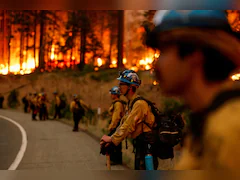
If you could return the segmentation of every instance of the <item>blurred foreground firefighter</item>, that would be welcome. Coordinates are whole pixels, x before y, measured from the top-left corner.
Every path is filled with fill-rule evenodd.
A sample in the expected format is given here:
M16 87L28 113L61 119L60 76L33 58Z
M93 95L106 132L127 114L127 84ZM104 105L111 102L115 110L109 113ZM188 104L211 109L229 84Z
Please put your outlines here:
M110 136L114 134L117 128L120 124L120 122L124 114L124 109L126 102L125 102L122 100L120 100L120 94L121 96L120 90L118 86L114 86L109 92L112 100L114 100L113 101L109 109L109 113L111 116L111 120L108 129L109 133L108 135ZM117 164L122 164L122 143L119 144L119 145L114 148L110 155L112 165Z
M73 116L74 126L72 131L77 132L79 130L79 126L78 126L80 121L83 117L85 114L85 113L88 109L87 105L83 102L84 101L80 99L78 95L74 94L73 96L73 100L70 105L70 109L73 114Z
M230 78L231 73L238 69L240 65L240 45L236 33L232 31L225 14L224 11L210 10L193 10L191 11L157 11L154 18L155 24L155 28L147 32L146 44L150 47L160 50L161 54L155 66L155 72L162 90L165 94L178 96L182 98L187 106L191 108L192 114L188 132L185 140L181 158L175 169L222 169L239 171L240 165L240 143L239 139L240 135L240 92L239 88L232 89L232 81Z
M55 107L55 111L53 119L56 119L58 117L59 120L61 117L61 100L58 94L59 93L55 91L54 93L53 91L54 99Z
M106 146L111 146L111 143L117 147L126 137L130 137L134 139L136 143L134 144L135 152L135 170L146 170L145 163L145 158L146 152L149 146L153 145L153 136L152 131L150 127L153 126L155 120L154 116L151 111L151 110L146 101L142 100L137 101L131 108L132 101L138 97L136 92L137 88L141 85L141 81L138 76L134 71L130 70L126 70L121 73L119 79L118 77L120 91L128 100L128 104L126 108L126 115L122 118L120 126L118 127L116 131L113 135L109 136L104 135L101 140L100 144L102 145L108 143ZM153 159L154 163L154 169L157 169L158 165L158 159L154 155Z

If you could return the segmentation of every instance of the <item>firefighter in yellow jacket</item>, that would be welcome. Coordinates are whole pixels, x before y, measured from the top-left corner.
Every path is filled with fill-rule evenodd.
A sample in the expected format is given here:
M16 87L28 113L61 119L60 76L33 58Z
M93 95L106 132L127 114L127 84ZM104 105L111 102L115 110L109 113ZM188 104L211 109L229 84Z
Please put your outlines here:
M73 96L73 100L70 105L70 110L73 114L74 126L72 131L77 132L79 129L78 125L79 125L80 120L82 119L85 114L85 113L88 109L88 107L83 100L81 100L75 93Z
M190 118L188 133L184 142L182 153L179 162L174 169L183 170L228 170L238 172L240 167L240 119L240 91L238 86L235 90L230 77L240 66L239 56L240 52L240 43L238 38L238 34L232 31L224 11L212 10L193 10L187 12L171 11L159 12L154 16L156 26L152 31L148 31L147 46L158 49L163 52L156 64L155 72L162 90L165 94L177 96L181 97L193 112Z
M112 116L108 129L110 133L108 135L110 136L115 133L115 132L117 128L120 124L120 122L124 114L124 103L121 99L120 101L120 90L118 86L114 86L109 92L113 101L112 104L109 109L109 114ZM111 164L122 164L122 143L119 144L119 145L115 147L113 152L112 152L110 156L111 160Z
M146 101L142 100L136 101L130 110L131 104L135 98L139 97L136 92L137 88L141 85L141 81L136 73L132 70L126 70L121 73L119 79L118 77L119 83L119 87L121 92L128 100L128 105L126 108L126 113L122 119L120 125L116 131L113 135L109 136L104 135L101 140L100 144L102 145L105 143L112 143L116 146L120 144L126 137L134 138L136 142L135 147L135 170L144 170L146 169L145 165L145 161L146 149L151 142L147 140L152 136L152 131L150 127L152 127L155 121L155 118L151 111L151 109L148 105ZM157 157L153 157L154 161L154 168L157 169L158 163Z

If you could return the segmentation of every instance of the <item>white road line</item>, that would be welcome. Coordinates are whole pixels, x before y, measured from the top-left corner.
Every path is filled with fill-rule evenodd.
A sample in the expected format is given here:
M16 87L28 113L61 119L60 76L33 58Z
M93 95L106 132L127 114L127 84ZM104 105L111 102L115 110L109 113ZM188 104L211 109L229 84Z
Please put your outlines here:
M22 141L20 149L15 159L11 165L8 169L9 170L16 170L20 163L25 153L27 146L27 136L26 132L22 126L21 125L10 118L0 115L0 118L4 119L12 123L18 127L21 133L22 137Z

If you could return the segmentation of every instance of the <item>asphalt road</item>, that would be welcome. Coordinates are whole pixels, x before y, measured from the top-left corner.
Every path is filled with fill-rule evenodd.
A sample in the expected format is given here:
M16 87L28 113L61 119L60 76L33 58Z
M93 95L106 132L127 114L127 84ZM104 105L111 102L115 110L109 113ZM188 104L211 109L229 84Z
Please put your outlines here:
M0 118L0 160L0 170L7 170L13 162L15 159L18 153L21 146L21 143L22 139L20 131L17 126L10 122L4 119Z
M41 170L39 171L60 170L107 170L106 165L106 157L99 154L99 142L98 142L84 132L73 133L71 127L62 123L55 121L31 121L31 115L9 110L0 110L0 115L8 117L19 123L25 130L27 134L27 148L22 160L17 169L18 170ZM10 124L4 120L0 120L1 124L0 125L1 130L0 137L0 163L1 169L8 168L19 150L21 141L21 135L19 130L14 124ZM112 166L112 170L125 170L126 168L122 166Z

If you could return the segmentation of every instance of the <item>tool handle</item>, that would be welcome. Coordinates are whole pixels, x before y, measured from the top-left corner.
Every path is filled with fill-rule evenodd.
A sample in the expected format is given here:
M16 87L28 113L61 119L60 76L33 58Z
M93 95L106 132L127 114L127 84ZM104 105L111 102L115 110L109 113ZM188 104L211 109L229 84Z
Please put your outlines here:
M106 156L107 168L109 170L111 170L111 165L110 156L107 152Z

